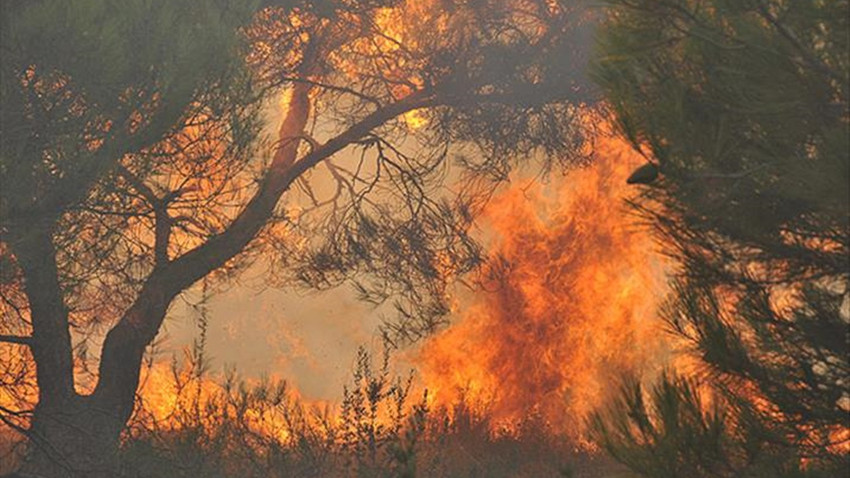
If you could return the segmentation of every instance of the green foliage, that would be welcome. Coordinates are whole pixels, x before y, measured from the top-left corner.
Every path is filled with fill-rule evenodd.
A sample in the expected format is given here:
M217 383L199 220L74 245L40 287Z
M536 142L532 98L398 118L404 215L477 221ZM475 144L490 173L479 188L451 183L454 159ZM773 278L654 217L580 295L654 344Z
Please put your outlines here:
M715 471L724 467L725 443L725 416L717 407L709 408L695 383L686 379L664 376L652 389L648 397L639 381L630 381L623 386L619 399L610 408L606 414L596 414L591 421L592 429L596 434L600 445L609 450L616 459L626 464L632 469L648 476L687 476L692 477L715 476Z
M235 3L218 0L158 2L134 0L119 3L96 0L72 1L4 2L2 32L3 54L0 87L2 138L0 145L0 172L5 180L0 202L0 215L4 222L52 218L85 197L91 187L123 154L134 153L160 140L202 94L238 69L240 48L237 28L249 21L256 5L252 1Z
M693 379L664 375L647 392L641 384L633 380L624 385L618 400L592 417L590 424L591 432L598 443L612 454L613 458L645 477L753 477L814 478L832 476L846 468L846 461L819 462L814 461L801 465L808 457L799 450L788 446L781 430L754 411L752 404L712 390Z
M423 416L427 413L426 396L413 408L409 426L405 427L408 420L409 396L413 378L412 374L405 380L400 377L391 378L389 346L386 344L379 369L374 370L371 355L362 347L358 350L352 386L344 388L341 415L340 437L344 449L348 452L351 462L347 465L358 476L414 476L416 464L414 460L416 443L423 430Z
M846 225L850 174L847 161L848 138L846 125L848 5L846 1L826 2L774 2L698 2L684 1L641 1L636 8L619 6L601 37L595 73L617 115L622 131L637 145L649 147L670 182L667 192L696 218L687 216L687 227L709 228L743 241L760 243L784 230L822 229L818 221L828 221L830 226ZM782 16L781 30L773 27L765 17ZM787 42L780 31L793 31L798 42ZM782 12L761 14L762 3L766 10Z
M3 57L10 67L24 68L32 67L44 73L60 72L72 78L75 85L94 101L106 107L118 107L119 95L125 88L146 83L149 78L156 78L165 104L171 91L179 98L191 93L203 79L213 78L227 65L234 41L234 29L248 21L255 5L250 2L236 9L219 0L159 3L142 0L133 0L120 3L92 0L70 2L53 1L21 3L4 16L3 43L14 55Z
M635 207L651 219L668 251L681 265L670 299L662 313L674 334L687 340L702 366L699 383L712 390L712 405L719 415L696 415L703 408L690 398L695 385L675 378L662 379L647 405L637 400L643 391L630 389L608 418L597 417L596 432L611 453L649 476L666 476L659 470L673 462L690 468L683 476L817 476L818 468L835 471L848 464L845 433L850 423L850 367L847 356L850 315L850 137L847 96L850 76L848 1L825 2L646 0L637 2L613 1L601 35L594 75L606 93L622 133L657 164L661 176L644 187ZM664 440L644 438L639 410L660 421L653 433L668 436L666 413L675 411L687 434L708 439L706 443L691 441L680 435L668 449Z

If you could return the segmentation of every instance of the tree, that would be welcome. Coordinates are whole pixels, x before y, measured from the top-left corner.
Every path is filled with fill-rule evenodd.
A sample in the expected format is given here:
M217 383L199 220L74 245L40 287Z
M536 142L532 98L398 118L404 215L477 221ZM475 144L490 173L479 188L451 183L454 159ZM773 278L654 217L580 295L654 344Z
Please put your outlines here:
M569 163L577 154L576 104L591 99L580 77L568 67L587 28L576 28L580 17L570 5L550 1L404 2L389 0L292 1L269 6L219 0L162 2L85 0L3 3L2 126L0 217L3 270L4 343L32 353L38 392L37 404L23 427L33 446L23 470L47 476L113 476L121 431L132 412L142 359L175 298L199 280L225 281L263 253L280 283L325 287L353 280L366 300L395 302L400 317L388 330L398 339L414 338L434 328L446 310L446 289L452 278L479 265L479 248L466 233L477 207L517 159L541 156ZM263 133L264 106L283 91L285 108L275 142ZM440 187L453 157L459 154L464 187L457 194ZM11 410L7 423L27 410Z
M640 386L628 386L620 402L594 420L597 439L617 457L648 476L662 476L663 466L687 476L786 476L846 469L850 404L850 367L848 361L850 206L850 152L848 93L850 75L848 1L827 2L647 0L612 2L594 71L615 113L622 133L653 162L655 176L646 180L636 206L653 222L665 247L680 265L670 300L662 314L673 333L689 342L700 373L690 379L663 377L648 399Z

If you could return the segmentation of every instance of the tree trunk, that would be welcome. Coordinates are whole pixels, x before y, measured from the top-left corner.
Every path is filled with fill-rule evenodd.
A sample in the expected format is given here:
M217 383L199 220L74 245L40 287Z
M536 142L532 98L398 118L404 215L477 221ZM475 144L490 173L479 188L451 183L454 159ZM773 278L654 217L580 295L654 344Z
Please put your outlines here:
M20 473L45 478L115 478L119 473L118 451L120 434L132 412L144 350L156 337L169 306L176 295L239 253L269 219L280 197L296 177L292 170L297 158L298 148L310 111L309 84L299 84L294 87L289 109L281 127L282 146L277 151L267 176L260 189L227 230L178 260L157 264L133 303L107 334L103 343L97 384L91 396L81 396L74 392L67 313L58 281L58 270L50 231L17 241L24 253L19 254L26 276L27 293L33 308L33 349L39 385L39 404L35 411L30 431L30 450ZM52 304L52 308L37 309L43 304Z
M239 254L267 222L282 195L303 173L391 119L414 109L436 104L430 94L419 92L379 109L298 160L298 149L310 112L310 84L298 82L294 87L288 111L280 130L281 144L259 189L225 231L209 238L205 243L171 261L164 255L144 284L135 301L107 334L103 343L97 384L91 396L80 396L74 392L70 333L50 231L46 231L34 238L24 234L16 243L24 253L18 256L25 274L26 291L32 308L33 341L32 348L37 368L39 399L31 427L30 452L20 471L22 476L46 478L115 478L119 473L118 452L120 434L132 412L144 350L157 335L169 305L177 294Z
M24 476L44 478L113 478L118 476L118 454L119 436L123 428L127 417L122 414L96 407L89 397L76 396L57 407L36 407L31 428L30 450L20 472Z

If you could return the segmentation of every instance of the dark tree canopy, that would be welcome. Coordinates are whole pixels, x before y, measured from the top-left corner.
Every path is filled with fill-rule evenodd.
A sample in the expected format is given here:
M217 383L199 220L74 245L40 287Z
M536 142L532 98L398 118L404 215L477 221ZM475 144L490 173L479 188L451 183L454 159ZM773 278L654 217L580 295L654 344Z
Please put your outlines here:
M648 182L636 204L657 228L662 245L681 265L664 317L674 333L688 341L702 368L695 381L666 377L647 401L639 387L630 386L606 423L600 416L596 424L600 439L618 458L649 476L664 476L664 467L685 476L796 476L804 467L814 474L822 466L834 471L846 466L850 404L850 367L847 354L850 305L850 117L848 113L848 80L850 76L848 5L846 1L829 2L648 0L635 2L612 1L594 72L617 116L621 132L657 164L659 179ZM705 408L706 386L712 391L714 410Z

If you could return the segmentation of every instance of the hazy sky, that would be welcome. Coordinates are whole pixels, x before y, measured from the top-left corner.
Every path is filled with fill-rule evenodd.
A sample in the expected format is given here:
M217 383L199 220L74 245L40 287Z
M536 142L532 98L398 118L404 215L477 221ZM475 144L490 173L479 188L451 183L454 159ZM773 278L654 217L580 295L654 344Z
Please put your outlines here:
M342 395L342 386L350 375L357 347L363 345L379 350L379 341L375 333L380 322L379 315L368 306L356 300L347 288L318 293L303 293L270 289L259 291L246 286L239 286L214 296L208 304L207 352L213 372L220 372L225 365L233 365L242 376L255 377L264 375L291 380L307 399L334 399ZM198 331L195 312L179 299L164 326L166 341L163 353L179 353L183 346L191 344Z

